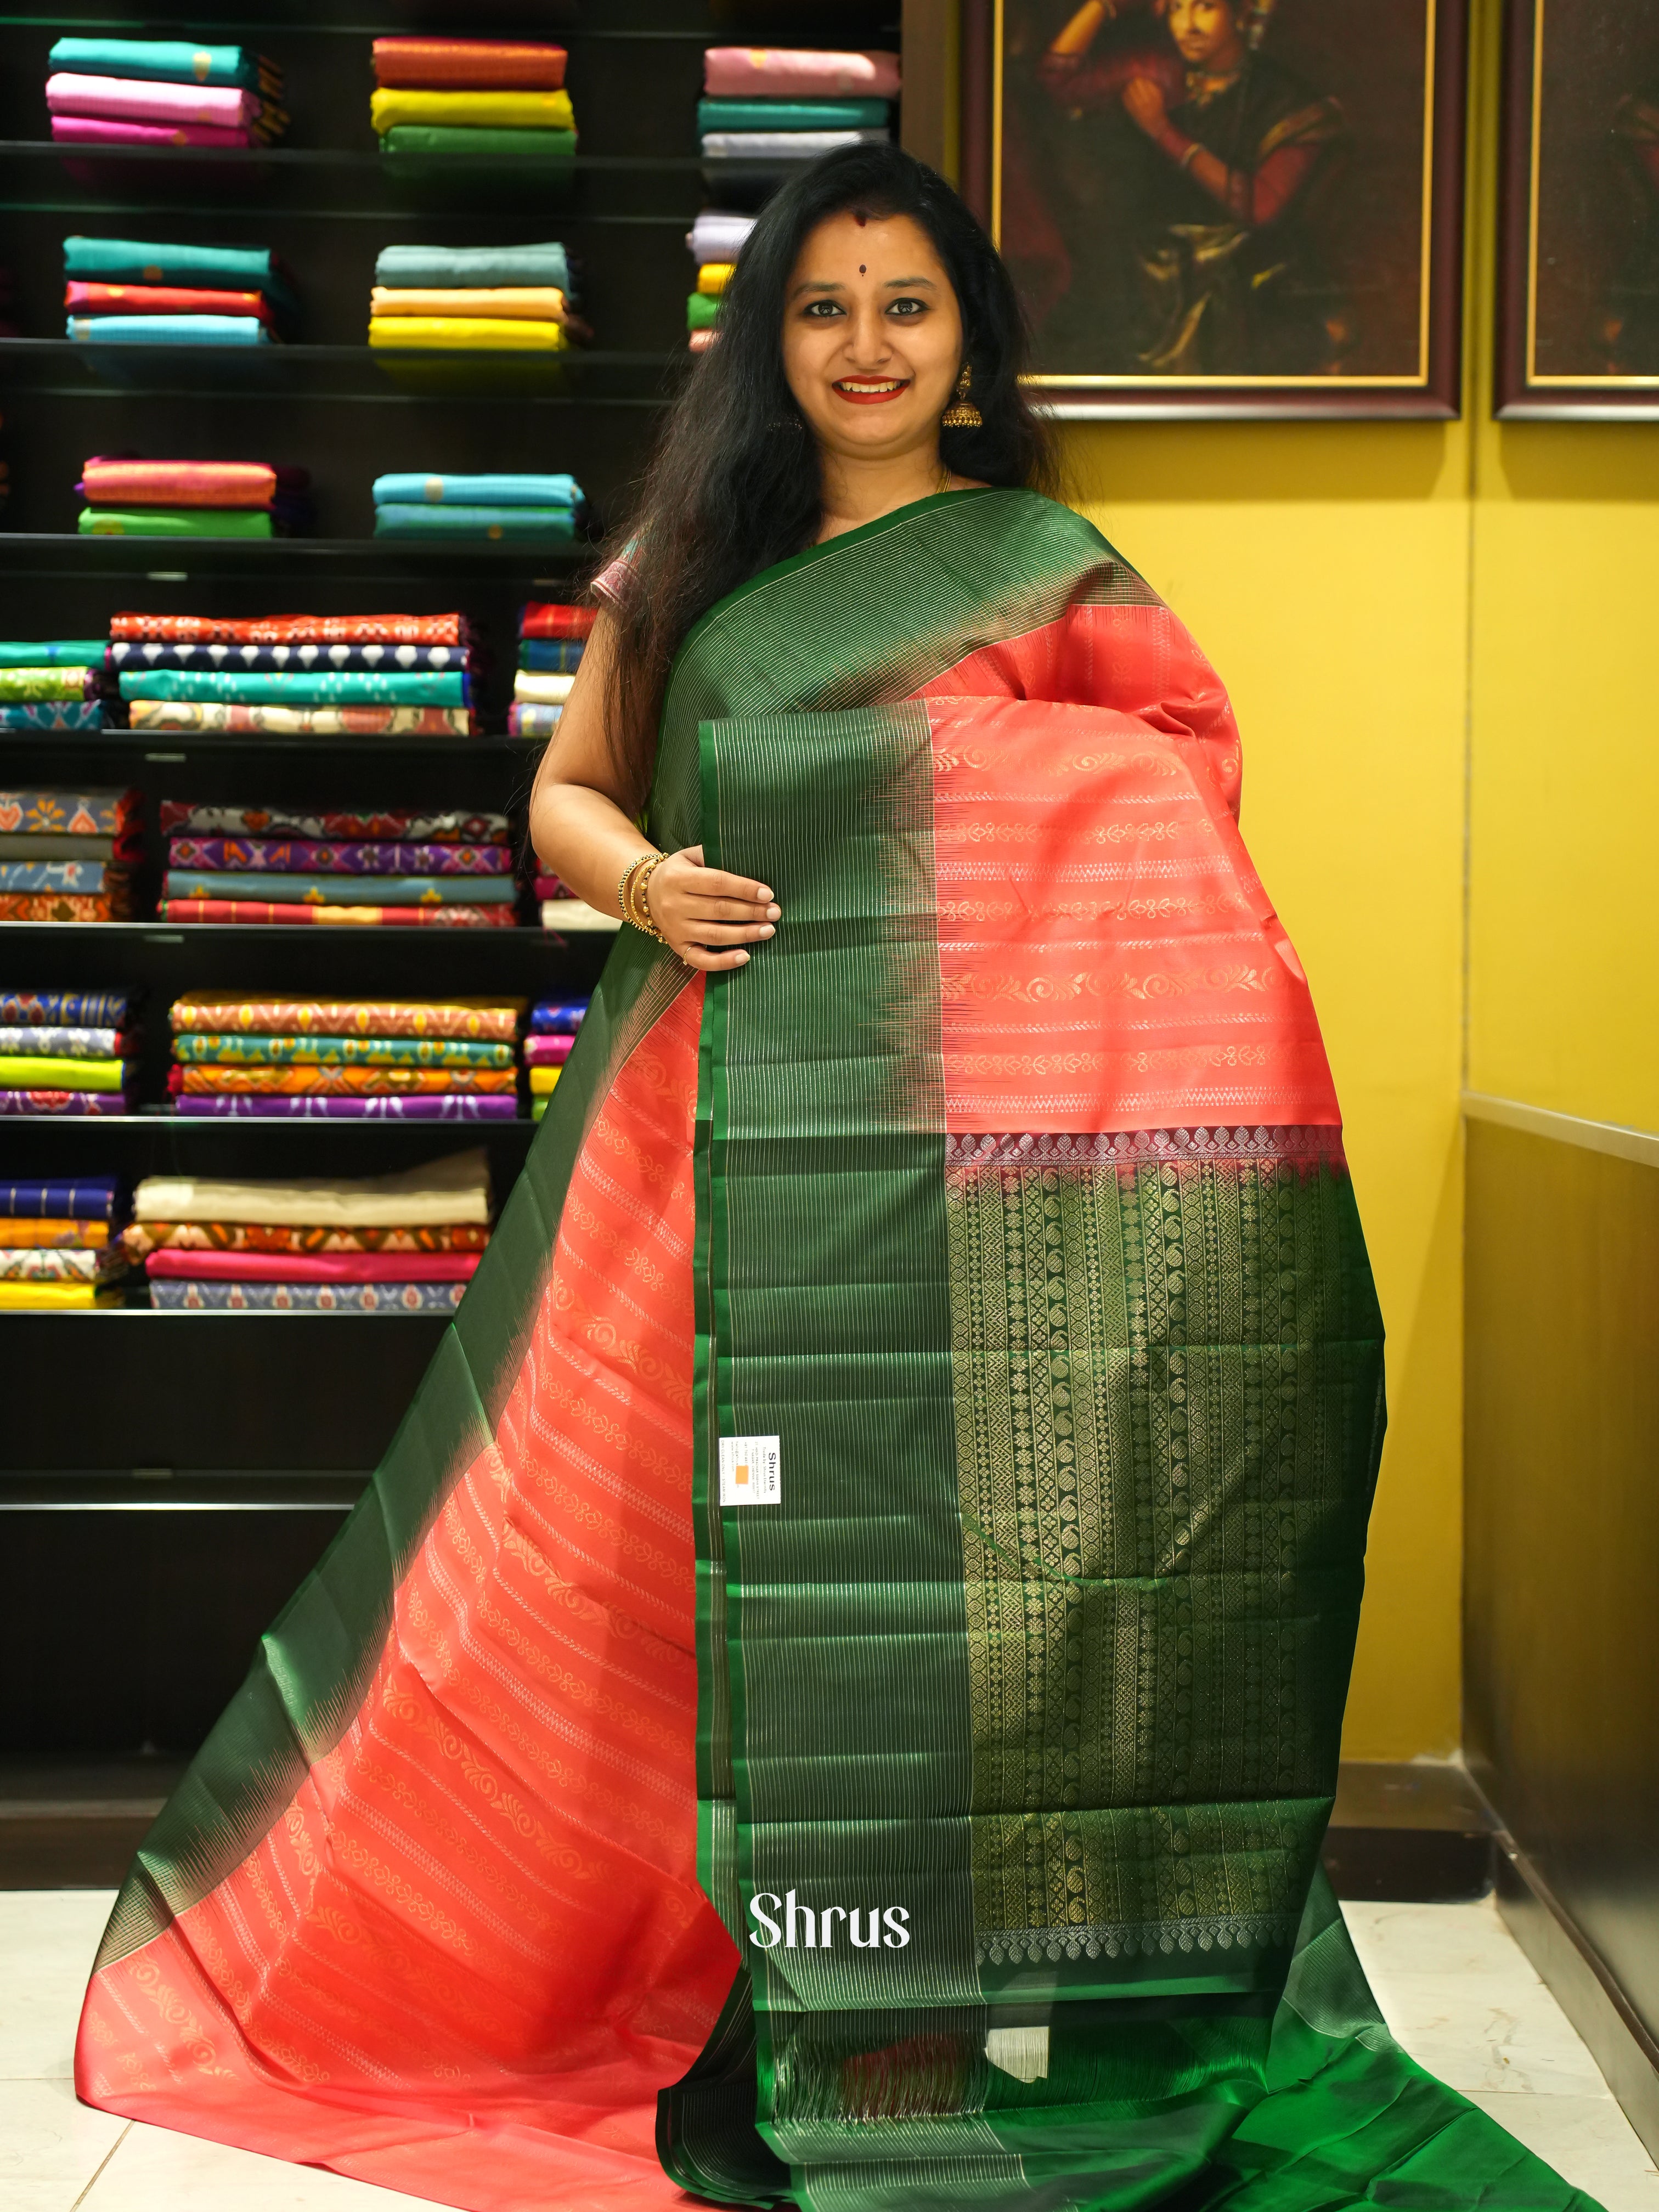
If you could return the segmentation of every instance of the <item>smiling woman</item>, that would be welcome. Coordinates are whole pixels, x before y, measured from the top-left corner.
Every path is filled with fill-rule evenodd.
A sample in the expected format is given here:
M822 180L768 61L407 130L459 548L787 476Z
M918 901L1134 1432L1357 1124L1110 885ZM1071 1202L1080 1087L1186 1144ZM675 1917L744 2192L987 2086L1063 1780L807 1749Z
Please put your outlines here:
M535 793L538 848L622 930L514 1197L384 1467L143 1848L109 1929L83 2018L76 2080L91 2101L486 2212L672 2212L687 2198L823 2212L1332 2212L1377 2204L1589 2212L1586 2202L1400 2052L1377 2014L1322 1872L1382 1423L1382 1330L1308 983L1238 836L1239 736L1221 683L1173 614L1087 523L1036 490L1044 449L1018 390L1019 328L1000 263L948 188L895 149L857 149L793 182L761 217L658 462Z

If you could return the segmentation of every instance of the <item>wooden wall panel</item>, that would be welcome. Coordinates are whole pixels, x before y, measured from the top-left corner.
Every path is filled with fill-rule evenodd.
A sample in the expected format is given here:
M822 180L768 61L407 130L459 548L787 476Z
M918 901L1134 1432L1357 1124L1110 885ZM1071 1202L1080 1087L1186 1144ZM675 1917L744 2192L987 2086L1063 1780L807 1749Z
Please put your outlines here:
M1659 1167L1474 1119L1468 1125L1466 1304L1465 1741L1469 1766L1579 1935L1611 1976L1650 2039L1659 2029Z

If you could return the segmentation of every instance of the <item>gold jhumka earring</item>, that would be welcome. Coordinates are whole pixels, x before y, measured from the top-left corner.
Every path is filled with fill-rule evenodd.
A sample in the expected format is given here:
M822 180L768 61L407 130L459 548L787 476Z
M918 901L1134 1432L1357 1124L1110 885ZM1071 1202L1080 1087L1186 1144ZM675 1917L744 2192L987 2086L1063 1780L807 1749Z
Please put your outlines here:
M969 364L963 363L956 386L952 403L941 417L941 428L968 428L982 427L983 418L980 410L970 397L971 371Z

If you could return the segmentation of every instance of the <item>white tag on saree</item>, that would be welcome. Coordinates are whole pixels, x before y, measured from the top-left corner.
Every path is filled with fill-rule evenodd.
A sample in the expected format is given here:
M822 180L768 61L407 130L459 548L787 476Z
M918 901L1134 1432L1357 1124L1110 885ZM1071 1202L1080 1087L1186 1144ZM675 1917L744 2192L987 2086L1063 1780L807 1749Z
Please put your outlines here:
M779 1437L720 1437L719 1444L720 1502L723 1508L754 1504L769 1504L781 1502L781 1451Z

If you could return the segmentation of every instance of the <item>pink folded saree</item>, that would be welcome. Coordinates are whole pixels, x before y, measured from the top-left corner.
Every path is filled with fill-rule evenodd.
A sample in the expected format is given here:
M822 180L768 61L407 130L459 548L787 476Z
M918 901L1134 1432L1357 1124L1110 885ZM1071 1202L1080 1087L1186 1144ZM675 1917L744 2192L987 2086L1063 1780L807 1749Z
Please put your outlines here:
M257 143L254 133L244 127L226 128L198 124L167 125L138 123L79 114L54 113L52 118L52 137L55 142L86 144L196 147L246 149Z
M146 1264L150 1277L194 1280L307 1283L370 1283L384 1281L462 1282L471 1280L481 1257L477 1252L350 1252L301 1255L285 1253L190 1249L168 1247L149 1254Z
M89 458L83 465L82 483L85 499L94 504L262 509L270 506L278 489L280 471L268 465L226 461L178 461Z
M899 55L887 52L824 52L749 46L723 46L705 51L705 94L716 98L811 99L854 95L872 98L896 98L900 89Z
M46 81L47 108L54 114L108 118L151 125L210 125L222 129L251 128L261 121L265 106L258 94L233 87L172 83L58 72Z

